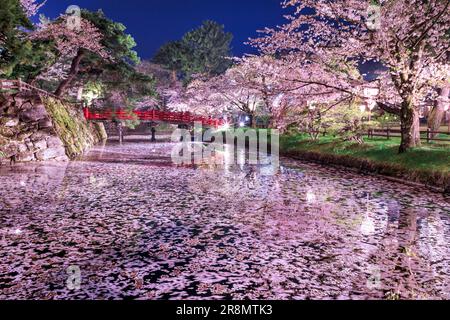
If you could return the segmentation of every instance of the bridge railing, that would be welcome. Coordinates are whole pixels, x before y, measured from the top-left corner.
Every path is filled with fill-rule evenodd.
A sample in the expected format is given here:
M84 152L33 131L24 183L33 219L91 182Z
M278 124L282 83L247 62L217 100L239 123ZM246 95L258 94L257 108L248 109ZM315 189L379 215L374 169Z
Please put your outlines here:
M179 124L191 124L198 122L205 126L218 127L223 124L222 120L205 117L185 112L171 112L155 110L147 111L133 111L133 112L122 110L110 111L112 110L102 111L92 111L87 108L84 108L84 115L87 120L100 121L123 120L137 120L146 121L165 122Z
M120 120L134 120L138 119L144 121L156 121L180 124L185 124L197 122L201 122L203 126L218 127L223 124L223 120L214 119L189 113L177 112L168 112L156 110L148 111L138 111L130 112L123 110L111 111L91 112L88 108L84 108L83 110L85 118L88 120L106 121L115 119ZM64 99L46 91L28 84L20 80L6 80L0 79L0 91L14 91L35 93L43 96L50 97L63 101L66 101Z

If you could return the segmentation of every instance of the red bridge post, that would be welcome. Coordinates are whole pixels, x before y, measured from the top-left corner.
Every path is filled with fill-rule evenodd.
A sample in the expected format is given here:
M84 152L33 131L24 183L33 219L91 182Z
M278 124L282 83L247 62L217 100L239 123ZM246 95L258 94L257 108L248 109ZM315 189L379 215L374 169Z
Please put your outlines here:
M89 121L89 111L88 107L84 107L83 110L84 115L87 121L88 119Z

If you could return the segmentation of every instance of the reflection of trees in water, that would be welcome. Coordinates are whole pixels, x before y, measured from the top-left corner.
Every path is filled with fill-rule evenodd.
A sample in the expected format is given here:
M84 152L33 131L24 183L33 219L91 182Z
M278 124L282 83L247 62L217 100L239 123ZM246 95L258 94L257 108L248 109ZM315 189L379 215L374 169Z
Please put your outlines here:
M424 222L434 215L429 215L426 219L420 218L420 213L418 209L411 206L402 208L399 212L398 219L390 220L383 235L383 240L377 245L378 249L372 254L371 261L378 266L379 266L382 272L382 290L376 293L379 295L383 293L385 298L390 299L425 299L430 298L430 292L434 296L441 296L445 293L443 286L448 273L444 276L438 272L429 257L429 253L433 253L439 260L446 259L443 250L445 246L439 248L443 243L437 239L444 237L444 234L435 234L430 237L430 228ZM422 243L426 243L428 248L424 251L420 249ZM440 242L438 245L436 241Z
M64 284L67 276L65 265L79 265L93 299L101 295L95 288L102 287L106 297L115 297L120 293L141 296L150 290L153 297L186 297L202 291L220 298L231 296L237 298L393 298L400 291L400 298L441 297L445 294L445 280L449 277L445 234L448 230L447 216L441 214L443 203L438 196L432 198L435 204L424 209L415 209L429 201L421 194L405 197L410 190L400 189L372 179L331 169L314 170L308 167L298 170L283 166L277 175L262 175L258 166L231 166L227 169L206 166L173 167L170 162L165 166L144 166L126 162L131 151L138 151L131 158L141 158L147 155L165 155L167 150L153 146L141 151L135 145L109 146L104 149L104 159L120 157L124 162L92 161L71 163L60 178L48 173L48 179L55 179L46 187L47 180L38 181L36 172L29 173L27 192L21 190L17 181L7 186L8 193L17 192L19 196L9 199L25 200L24 205L15 205L16 213L27 212L26 225L34 217L35 230L31 235L29 227L23 235L14 236L20 241L18 250L28 257L36 247L43 255L29 263L34 269L20 274L21 279L29 276L34 286L45 293L49 284ZM39 269L50 262L61 272L56 275ZM11 253L5 263L17 261L17 255ZM47 276L43 285L33 274ZM10 175L0 177L5 183L16 178ZM0 215L11 225L15 218ZM26 233L31 236L28 246L24 239ZM55 202L43 204L41 213L40 203L47 200ZM98 158L101 148L93 155ZM24 295L31 293L23 288Z

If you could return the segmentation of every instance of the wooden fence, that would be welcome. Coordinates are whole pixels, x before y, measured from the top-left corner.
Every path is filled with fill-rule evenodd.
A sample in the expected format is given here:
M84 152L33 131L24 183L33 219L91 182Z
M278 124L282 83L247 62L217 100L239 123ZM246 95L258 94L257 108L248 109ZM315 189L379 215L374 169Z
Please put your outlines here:
M421 139L429 143L433 141L444 142L450 142L450 132L436 131L432 131L430 128L425 131L420 131ZM393 129L369 129L367 134L368 138L381 137L387 138L388 140L392 138L401 138L401 130ZM443 138L439 136L447 134L448 138Z
M25 92L34 93L47 97L51 97L59 100L63 100L62 98L55 95L46 91L28 84L20 80L0 80L0 91L9 90L15 90L21 92Z

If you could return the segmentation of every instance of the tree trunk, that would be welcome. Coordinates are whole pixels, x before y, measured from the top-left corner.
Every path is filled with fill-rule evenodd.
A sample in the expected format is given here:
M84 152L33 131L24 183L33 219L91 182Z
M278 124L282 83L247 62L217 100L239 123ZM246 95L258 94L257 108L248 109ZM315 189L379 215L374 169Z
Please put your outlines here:
M250 120L250 127L254 129L256 129L257 128L255 116L252 112L249 116Z
M172 70L171 77L172 75L172 84L176 84L177 80L177 72L176 70Z
M56 96L60 97L65 93L67 89L74 79L78 73L80 64L85 54L85 52L83 49L79 49L76 56L72 61L71 67L68 75L66 79L62 81L55 92Z
M419 114L418 110L414 107L412 98L408 98L403 101L401 111L401 143L399 153L405 153L411 148L417 147L421 145L420 134L420 121Z
M278 122L276 118L272 115L273 116L270 116L268 121L267 123L267 127L270 129L277 129L277 126Z
M435 105L430 114L428 122L428 126L431 130L433 132L438 132L443 121L445 113L445 106L447 102L448 104L448 98L450 94L450 85L448 85L441 89L441 91L440 95ZM437 133L432 133L431 136L433 138L437 136Z

